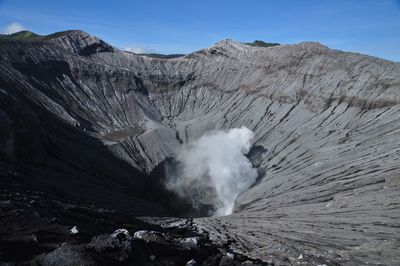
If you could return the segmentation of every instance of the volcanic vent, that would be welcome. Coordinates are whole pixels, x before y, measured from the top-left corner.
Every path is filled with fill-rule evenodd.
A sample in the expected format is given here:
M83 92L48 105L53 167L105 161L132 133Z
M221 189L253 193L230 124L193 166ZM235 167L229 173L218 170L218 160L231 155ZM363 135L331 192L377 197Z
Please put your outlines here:
M244 127L240 128L236 128L225 131L212 131L178 150L176 157L165 165L164 177L161 176L167 189L176 193L180 198L188 200L193 208L200 215L204 215L208 216L212 215L219 216L231 214L234 206L234 202L237 196L248 188L255 180L257 176L257 171L247 157L245 156L250 150L253 133L248 129Z
M179 58L157 59L120 51L98 39L80 31L68 31L28 41L1 40L0 45L0 152L2 172L11 182L21 182L32 190L39 190L99 206L138 216L168 216L190 209L193 202L184 202L163 188L164 184L183 198L202 197L188 189L208 186L189 179L204 175L219 188L203 199L211 198L212 208L206 207L206 214L211 210L217 216L194 219L193 224L197 230L207 232L214 244L228 248L232 252L265 261L272 256L281 262L316 261L356 264L376 263L391 264L398 255L400 210L399 206L400 124L398 117L400 109L400 64L372 57L332 50L318 43L309 42L271 47L255 47L229 40L222 41L209 48ZM211 155L223 160L242 158L229 165L228 172L238 167L234 172L235 182L219 184L213 178L215 170L222 177L227 172L205 151L196 151L207 136L213 140L211 146L215 149L239 129L239 149L228 146L214 151ZM187 176L180 189L175 189L181 180L167 175L167 180L159 180L168 158L174 158L181 166L179 175ZM251 132L253 149L248 145L245 127ZM251 162L240 157L248 152ZM15 170L17 178L11 179L9 173ZM233 215L219 216L233 210ZM223 201L230 196L229 204Z

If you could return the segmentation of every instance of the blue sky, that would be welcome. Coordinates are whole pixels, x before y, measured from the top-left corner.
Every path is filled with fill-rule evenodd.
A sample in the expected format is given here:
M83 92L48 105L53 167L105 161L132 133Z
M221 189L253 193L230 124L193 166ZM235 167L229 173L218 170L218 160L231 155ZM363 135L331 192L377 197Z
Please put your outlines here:
M95 1L73 0L66 1L46 0L0 0L0 31L7 32L23 28L42 34L71 29L81 29L99 37L120 48L130 47L134 51L152 51L164 53L187 53L209 46L222 39L229 38L240 41L252 41L256 39L273 42L286 43L297 43L303 41L318 41L332 48L372 55L395 61L400 61L400 0L280 0L216 1L173 0L145 1Z

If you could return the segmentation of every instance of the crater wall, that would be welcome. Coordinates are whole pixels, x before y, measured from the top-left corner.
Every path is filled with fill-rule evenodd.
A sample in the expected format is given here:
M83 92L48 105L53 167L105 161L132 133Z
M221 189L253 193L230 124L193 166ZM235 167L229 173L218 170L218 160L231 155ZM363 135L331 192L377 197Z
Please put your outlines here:
M211 47L180 58L158 59L118 51L82 32L73 32L75 38L48 41L0 42L0 123L5 126L1 128L0 143L11 143L1 148L0 157L7 163L28 165L28 180L36 185L51 186L78 196L90 191L86 198L136 214L167 213L165 209L146 195L149 185L148 174L173 154L182 145L198 138L207 131L245 126L255 132L254 146L258 146L257 164L263 174L253 186L238 197L233 216L195 219L198 230L208 231L214 242L255 258L266 259L271 255L297 262L300 255L310 258L323 257L338 263L372 263L395 264L395 258L399 256L400 216L399 200L400 152L400 64L363 55L332 50L318 43L309 42L265 48L252 47L230 40L224 40ZM26 139L34 141L32 147L12 143L23 143ZM28 151L36 156L23 156ZM81 35L84 42L75 41Z

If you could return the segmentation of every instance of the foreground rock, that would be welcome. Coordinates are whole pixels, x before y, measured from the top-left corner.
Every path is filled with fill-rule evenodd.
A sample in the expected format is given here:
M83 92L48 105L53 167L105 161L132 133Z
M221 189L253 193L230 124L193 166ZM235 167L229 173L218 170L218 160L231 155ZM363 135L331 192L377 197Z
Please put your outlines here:
M229 250L217 246L211 243L207 235L198 233L193 226L191 219L165 219L147 218L142 221L118 212L85 205L81 202L73 202L54 195L52 196L36 191L30 191L23 187L14 183L9 183L9 188L2 191L2 198L0 202L0 263L7 265L152 265L184 265L191 260L196 265L226 265L224 261L228 260L230 265L240 265L244 262L248 265L263 265L261 261L239 255L233 258L227 257ZM123 224L127 229L115 229ZM77 232L69 230L73 224Z
M250 258L285 264L377 264L398 265L400 238L400 152L400 64L372 57L332 50L318 43L305 43L264 48L252 47L229 40L222 41L210 48L183 57L168 60L149 58L115 50L96 38L75 31L60 34L48 41L0 41L0 151L3 189L8 189L7 179L32 191L41 191L49 195L63 195L67 198L132 215L169 216L193 213L189 206L163 191L158 179L147 175L173 154L181 145L197 138L209 130L245 126L255 132L255 148L249 155L262 173L256 184L238 197L233 215L225 217L201 218L192 220L199 236L206 234L213 244L236 257L240 254ZM129 229L121 223L106 231L94 233L77 247L68 243L64 249L73 253L86 248L96 235L110 234L120 227L132 232L152 229L144 228ZM42 252L57 251L60 247L52 245L37 248ZM16 234L27 243L35 242L29 234ZM14 221L12 212L4 214L2 221ZM1 204L6 207L13 202L5 196ZM68 232L74 225L81 226L75 222L68 224ZM58 237L58 233L50 232L51 237Z

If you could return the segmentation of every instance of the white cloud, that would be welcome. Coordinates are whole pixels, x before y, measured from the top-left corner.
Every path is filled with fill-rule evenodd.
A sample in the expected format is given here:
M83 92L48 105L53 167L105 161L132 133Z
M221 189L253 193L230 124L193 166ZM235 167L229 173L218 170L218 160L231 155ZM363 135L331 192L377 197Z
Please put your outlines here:
M14 22L8 25L4 28L3 27L2 33L5 34L10 34L21 31L26 30L26 28L22 25L20 23Z
M155 50L147 47L126 47L122 49L125 51L131 52L137 54L142 54L155 53Z

